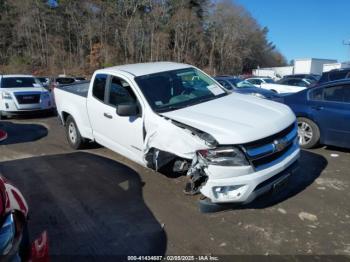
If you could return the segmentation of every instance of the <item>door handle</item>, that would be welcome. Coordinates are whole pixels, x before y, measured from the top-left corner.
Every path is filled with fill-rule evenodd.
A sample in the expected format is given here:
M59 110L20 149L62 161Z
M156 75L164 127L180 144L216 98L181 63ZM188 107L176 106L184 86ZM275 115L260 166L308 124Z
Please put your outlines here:
M315 110L322 110L325 108L321 106L312 106L311 108Z
M111 119L113 118L112 115L108 114L109 113L104 113L104 117Z

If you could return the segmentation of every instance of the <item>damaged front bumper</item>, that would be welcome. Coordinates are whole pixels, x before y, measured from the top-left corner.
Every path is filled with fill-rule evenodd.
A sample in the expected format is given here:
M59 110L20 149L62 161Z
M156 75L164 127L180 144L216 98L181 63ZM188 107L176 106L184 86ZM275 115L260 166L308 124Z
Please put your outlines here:
M287 176L291 173L289 169L295 169L300 152L299 146L295 143L282 158L269 167L258 171L256 171L250 166L230 167L210 165L204 170L208 177L208 179L205 184L201 187L200 192L213 203L241 203L245 204L250 202L260 195L270 190L272 186L285 176ZM284 172L285 172L285 175L279 175ZM276 175L276 179L272 179L275 177Z

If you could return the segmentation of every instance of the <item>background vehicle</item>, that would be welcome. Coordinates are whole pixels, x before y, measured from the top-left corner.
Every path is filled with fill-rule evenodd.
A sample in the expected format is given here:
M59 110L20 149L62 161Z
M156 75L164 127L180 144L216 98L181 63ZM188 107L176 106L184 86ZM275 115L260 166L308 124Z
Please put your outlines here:
M41 85L40 81L32 76L28 75L2 75L0 78L0 118L14 115L44 112L52 112L52 103L51 94Z
M275 93L283 94L292 93L298 92L305 89L305 87L295 86L285 85L279 84L273 81L272 79L268 78L249 78L245 80L254 85L254 86L259 87L264 89L269 90Z
M326 72L323 73L317 84L318 85L331 81L339 80L343 79L350 78L350 68L345 68L347 69L336 69Z
M282 78L284 79L288 78L292 78L296 79L296 78L309 80L314 81L318 81L320 79L321 75L313 74L295 74L291 75L286 75Z
M59 86L60 85L65 85L75 83L75 79L71 77L55 77L57 78L53 78L50 84L50 88L53 89Z
M311 148L321 144L350 148L350 79L330 82L320 86L305 90L296 94L286 96L281 100L293 110L297 117L298 121L299 138L301 146L305 148Z
M276 84L285 85L293 86L306 87L306 88L309 87L314 86L312 85L316 82L313 80L311 80L303 78L284 78L276 82Z
M57 77L52 79L51 84L51 89L55 88L61 85L65 85L72 84L77 82L86 81L86 78L84 77L73 77L64 76L60 77Z
M119 66L97 70L94 74L90 83L80 83L69 86L62 86L54 90L58 113L65 127L68 141L73 148L81 148L86 140L92 140L144 166L157 170L167 165L177 172L186 173L189 181L185 189L188 194L201 193L214 203L234 202L245 203L250 202L258 196L271 190L276 184L287 179L295 170L299 156L299 149L295 116L287 106L267 100L226 91L213 79L195 67L184 64L165 62L157 62Z
M10 183L4 177L0 176L0 252L2 261L32 261L30 260L48 262L48 244L47 233L43 232L39 238L31 245L29 241L28 228L27 230L28 208L27 203L19 190Z
M274 92L256 87L248 82L240 78L229 76L218 76L214 78L214 79L219 82L222 86L228 90L231 90L238 93L252 95L262 98L266 98L269 99L278 97L278 95Z
M76 82L88 80L84 77L73 77Z
M50 82L50 78L48 77L36 77L36 79L38 79L45 88L49 87Z
M272 79L267 77L254 77L245 79L247 81L251 84L255 86L256 87L260 87L261 85L261 84L265 83L272 84L276 82Z

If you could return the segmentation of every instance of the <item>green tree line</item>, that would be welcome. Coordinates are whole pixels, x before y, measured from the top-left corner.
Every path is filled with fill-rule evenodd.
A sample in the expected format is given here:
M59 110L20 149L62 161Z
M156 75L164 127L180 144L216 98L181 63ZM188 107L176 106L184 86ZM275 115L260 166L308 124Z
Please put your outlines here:
M267 38L268 29L260 26L247 10L231 1L187 0L85 0L78 1L68 0L59 0L57 6L50 6L47 1L37 0L0 0L0 72L33 73L52 75L57 73L78 74L90 74L94 69L120 64L155 61L175 61L193 64L213 74L237 74L248 71L259 66L278 66L286 63L283 56Z

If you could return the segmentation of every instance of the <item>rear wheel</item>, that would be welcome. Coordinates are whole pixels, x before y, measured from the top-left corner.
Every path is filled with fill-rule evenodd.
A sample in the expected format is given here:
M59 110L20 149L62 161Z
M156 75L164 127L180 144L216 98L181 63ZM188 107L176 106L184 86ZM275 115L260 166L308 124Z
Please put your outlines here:
M68 116L66 122L66 134L68 142L72 148L76 149L80 149L84 146L85 140L81 135L73 118L74 117Z
M318 145L320 138L320 132L318 127L316 123L314 123L311 119L301 117L297 119L298 123L298 127L299 143L302 148L306 148L307 149L312 148Z

